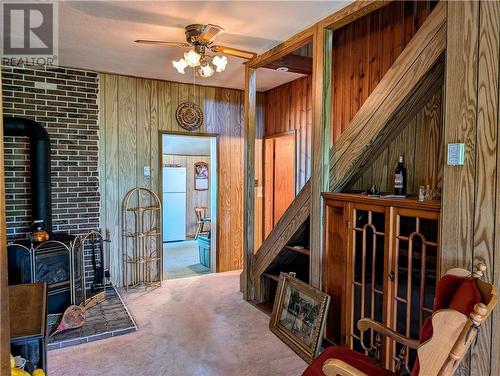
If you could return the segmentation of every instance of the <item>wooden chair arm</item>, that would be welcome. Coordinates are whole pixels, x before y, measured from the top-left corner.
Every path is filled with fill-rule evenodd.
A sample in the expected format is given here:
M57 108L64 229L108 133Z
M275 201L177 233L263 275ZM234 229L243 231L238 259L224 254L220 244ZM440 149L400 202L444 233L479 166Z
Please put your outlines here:
M419 341L402 335L389 328L382 324L372 319L368 318L363 318L358 321L357 325L359 330L363 332L371 329L385 336L389 337L399 343L403 345L413 349L417 349L420 344Z
M322 368L323 373L327 376L369 376L364 373L360 371L339 359L328 359L324 364Z

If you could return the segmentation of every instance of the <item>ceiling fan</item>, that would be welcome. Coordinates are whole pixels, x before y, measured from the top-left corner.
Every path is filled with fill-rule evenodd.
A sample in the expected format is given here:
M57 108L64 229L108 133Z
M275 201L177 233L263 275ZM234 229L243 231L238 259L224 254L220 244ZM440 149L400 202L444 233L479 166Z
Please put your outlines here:
M225 32L223 28L217 25L209 24L192 24L185 27L186 42L177 42L150 40L135 40L136 43L149 44L187 48L193 48L188 52L184 53L184 57L177 61L172 62L179 73L184 73L184 69L188 66L195 68L200 67L196 72L203 77L210 77L215 71L208 60L211 57L211 62L216 68L216 72L223 72L227 63L227 58L224 56L212 56L207 52L219 53L246 59L251 59L256 56L256 53L239 49L213 44L214 40L222 33Z

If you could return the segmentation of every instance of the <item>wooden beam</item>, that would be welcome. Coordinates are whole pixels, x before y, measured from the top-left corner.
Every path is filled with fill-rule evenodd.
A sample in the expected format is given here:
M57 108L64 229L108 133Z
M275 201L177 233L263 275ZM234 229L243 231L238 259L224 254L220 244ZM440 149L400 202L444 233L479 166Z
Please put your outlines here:
M333 40L333 30L317 27L313 48L315 61L313 87L313 103L314 109L312 147L311 201L310 228L310 247L311 251L310 262L310 283L317 288L321 287L323 226L322 225L322 203L321 192L328 190L329 158L329 145L331 125L331 91Z
M446 45L446 7L445 3L440 3L425 22L363 105L342 134L336 144L332 147L330 155L330 190L340 190L359 171L363 158L378 148L379 142L383 142L381 135L388 136L391 130L390 126L397 126L397 120L405 117L404 112L413 110L404 103L413 101L412 96L420 96L425 88L419 85L426 83L433 84L424 78L429 74L434 75L439 74L439 69L434 68L444 52Z
M263 67L264 68L275 70L278 68L284 67L288 69L287 73L288 72L310 75L313 71L313 60L311 57L289 54L271 62Z
M241 288L245 300L253 300L254 294L253 269L254 247L254 190L255 168L256 107L256 70L252 68L247 64L245 67L245 85L244 108L244 189L243 222L244 233L243 246L244 268Z
M293 236L306 220L310 212L310 203L311 185L309 180L290 205L267 238L264 241L262 245L255 255L254 274L254 280L260 279L260 277L281 251L286 245L292 236Z
M5 193L4 174L3 119L3 111L2 97L0 94L0 183L0 374L5 375L10 374L10 334L9 311L9 303L7 255L6 224L5 211ZM0 70L0 89L1 87L1 72Z
M281 43L262 54L254 58L247 63L250 67L255 68L263 67L289 54L299 48L305 45L311 41L315 31L315 26L312 26L295 35L286 41Z
M357 0L325 18L321 22L320 20L321 27L333 30L338 29L370 13L390 3L390 1L380 0Z

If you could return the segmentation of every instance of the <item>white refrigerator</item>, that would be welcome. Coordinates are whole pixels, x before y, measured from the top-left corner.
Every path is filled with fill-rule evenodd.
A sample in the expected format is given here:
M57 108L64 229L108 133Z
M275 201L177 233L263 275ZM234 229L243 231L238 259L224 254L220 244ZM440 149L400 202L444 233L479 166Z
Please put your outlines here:
M162 194L163 210L163 242L178 241L186 240L186 168L182 167L163 167L163 190Z

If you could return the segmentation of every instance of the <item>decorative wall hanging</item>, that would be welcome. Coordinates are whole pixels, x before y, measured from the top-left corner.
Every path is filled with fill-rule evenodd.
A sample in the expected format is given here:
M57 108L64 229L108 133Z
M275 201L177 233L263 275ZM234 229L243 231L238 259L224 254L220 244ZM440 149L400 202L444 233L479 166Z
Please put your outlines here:
M193 131L200 127L203 123L203 115L202 111L199 106L192 102L183 102L177 107L176 112L176 119L179 125L183 128L189 131Z
M209 184L209 176L208 163L204 162L196 162L194 165L194 179L195 185L194 189L198 191L201 191L208 190Z

